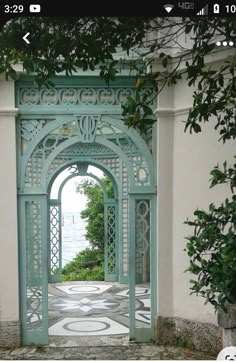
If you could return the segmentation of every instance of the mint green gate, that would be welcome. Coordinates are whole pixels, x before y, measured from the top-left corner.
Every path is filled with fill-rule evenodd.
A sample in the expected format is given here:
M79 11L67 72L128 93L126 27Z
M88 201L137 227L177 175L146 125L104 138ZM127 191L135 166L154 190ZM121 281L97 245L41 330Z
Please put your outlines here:
M149 340L154 337L154 327L156 311L156 185L155 140L151 133L143 137L136 130L125 127L121 120L121 104L127 96L134 94L134 79L122 76L108 89L98 77L58 77L54 79L55 88L36 88L31 78L23 77L16 85L16 102L20 112L17 121L18 188L20 273L22 344L48 344L47 283L60 280L61 266L61 194L64 184L61 185L58 195L53 199L50 194L53 183L58 175L65 169L73 170L71 176L86 175L88 165L96 166L108 175L113 185L113 197L109 198L104 193L105 219L105 240L106 280L129 284L129 298L130 338L142 341ZM136 317L135 300L141 285L151 292L150 322L145 328L140 326Z
M62 255L61 216L61 197L64 186L71 178L78 176L88 176L96 180L103 190L104 198L104 227L105 233L104 237L105 241L105 281L118 281L118 256L119 258L118 243L119 238L118 235L118 209L117 202L118 204L116 185L112 175L107 174L113 184L112 197L108 196L104 183L95 175L87 171L89 164L86 162L79 162L73 165L68 168L69 175L62 181L57 193L57 198L49 196L48 209L49 220L48 229L49 234L48 237L48 256L49 254L48 263L48 279L49 283L61 282L62 260ZM50 185L48 194L51 196L53 184L58 174L56 174Z

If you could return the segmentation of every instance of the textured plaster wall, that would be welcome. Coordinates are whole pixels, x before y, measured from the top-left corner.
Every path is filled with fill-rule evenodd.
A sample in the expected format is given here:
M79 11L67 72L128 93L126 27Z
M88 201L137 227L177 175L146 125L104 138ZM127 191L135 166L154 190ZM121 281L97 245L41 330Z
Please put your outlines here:
M218 141L219 136L210 123L203 126L202 133L192 135L183 132L184 125L183 122L188 115L180 115L175 118L174 127L173 170L173 273L174 315L184 318L190 318L199 321L207 321L212 322L217 320L212 306L203 306L204 302L202 298L189 295L189 280L193 276L183 272L186 268L189 260L187 256L183 251L186 243L184 236L188 235L192 232L191 228L182 223L187 217L191 218L193 211L197 208L207 209L209 204L213 201L217 206L229 195L228 188L222 185L217 186L213 189L209 189L210 171L218 162L221 163L226 160L233 162L233 155L235 152L235 142L228 142L224 145ZM183 94L183 100L187 99L187 93L183 84L175 91Z
M191 233L191 228L183 224L187 217L191 218L196 207L206 209L211 202L218 204L230 194L226 186L220 185L210 190L209 187L210 171L218 163L228 160L232 164L233 156L236 152L235 141L223 143L218 141L219 135L213 128L214 122L202 125L202 133L194 134L184 133L184 122L188 115L188 108L192 103L192 91L184 80L172 88L167 89L159 96L157 113L158 145L158 213L157 217L158 229L158 276L159 280L157 291L157 296L160 316L170 316L194 320L200 322L207 322L216 323L216 316L213 307L204 304L204 299L194 295L190 296L190 285L189 280L193 277L189 274L184 272L188 265L189 258L183 250L186 244L185 237Z
M0 79L0 168L1 172L0 183L0 277L0 321L19 321L19 304L18 281L18 255L17 232L17 197L16 174L16 160L15 137L15 112L14 83L10 81L6 82Z

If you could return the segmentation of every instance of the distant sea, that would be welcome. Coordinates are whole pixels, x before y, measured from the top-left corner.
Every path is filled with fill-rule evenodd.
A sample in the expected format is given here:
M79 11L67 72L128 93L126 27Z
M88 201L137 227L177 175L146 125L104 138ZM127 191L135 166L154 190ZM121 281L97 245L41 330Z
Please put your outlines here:
M85 231L86 222L80 218L80 213L72 212L63 212L62 215L62 267L63 267L76 256L77 253L89 246L89 240L88 242L85 237L86 229Z

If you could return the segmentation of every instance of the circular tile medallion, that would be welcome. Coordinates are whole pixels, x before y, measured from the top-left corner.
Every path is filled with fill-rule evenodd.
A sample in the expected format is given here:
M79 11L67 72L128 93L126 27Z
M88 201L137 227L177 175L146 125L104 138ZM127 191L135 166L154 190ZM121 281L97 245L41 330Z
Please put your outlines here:
M108 323L100 321L92 320L88 320L86 321L78 321L66 323L63 327L65 329L72 332L97 332L105 330L109 328L110 326Z

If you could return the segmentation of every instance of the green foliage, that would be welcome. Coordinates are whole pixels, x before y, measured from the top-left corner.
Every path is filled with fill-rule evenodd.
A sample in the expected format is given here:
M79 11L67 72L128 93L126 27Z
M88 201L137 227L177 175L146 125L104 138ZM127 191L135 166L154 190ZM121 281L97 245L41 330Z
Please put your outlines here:
M84 193L87 197L86 208L81 213L81 217L87 221L85 238L89 240L91 247L83 250L70 262L66 264L62 271L62 281L85 280L104 280L104 195L101 186L93 181L83 180L76 188L77 192ZM114 196L112 184L108 177L104 177L100 180L104 183L108 197L112 198Z
M87 196L87 200L86 207L81 213L81 218L87 220L86 231L86 239L90 241L91 246L96 249L104 251L104 198L103 191L99 184L92 181L86 181L81 182L77 187L77 192L83 192ZM101 178L104 183L109 198L113 196L113 191L112 184L108 177Z
M235 76L235 55L224 61L220 70L205 66L205 57L215 52L217 40L227 40L235 38L236 22L235 18L224 18L220 17L212 18L204 17L186 18L159 18L153 17L81 17L57 18L38 17L36 22L34 18L21 18L13 19L1 28L0 39L0 72L15 80L18 76L13 66L17 63L21 63L26 73L35 75L35 79L39 86L45 84L49 87L53 85L51 78L59 73L70 75L75 74L78 70L89 71L98 70L102 79L109 85L122 70L129 68L131 75L136 75L136 91L134 97L128 97L122 108L123 120L127 126L137 128L145 132L151 127L156 118L153 112L152 102L166 85L170 86L177 83L181 79L187 79L189 86L194 85L198 88L194 93L194 102L184 129L199 133L202 129L202 123L211 121L213 114L216 120L215 128L219 131L221 139L225 142L228 138L236 139L235 102L236 97ZM178 54L178 59L171 57L169 52L170 44L178 44L178 39L184 33L191 35L192 47L188 48L181 47L182 52ZM26 47L21 36L31 29L31 43ZM158 71L152 71L152 61L159 64ZM147 86L153 88L154 93L151 98L147 91ZM152 32L151 41L146 35ZM132 57L127 57L132 50Z
M76 280L87 281L97 280L101 281L104 280L104 255L101 251L94 249L86 248L76 255L76 257L70 262L66 264L62 270L62 281L78 281ZM100 265L94 265L88 266L91 262L97 261Z
M194 212L195 220L184 222L194 228L193 235L186 238L188 241L185 249L190 259L190 266L186 269L198 278L190 280L192 293L202 296L216 308L221 308L227 312L226 303L236 303L236 208L236 195L232 195L231 199L227 199L217 208L213 203L209 205L208 211L198 210ZM211 173L211 187L223 183L228 183L232 191L236 185L236 166L227 168L227 164L225 161L223 165L223 170L220 170L218 165Z
M142 42L146 30L149 26L150 17L60 17L49 18L45 17L38 17L36 22L34 18L21 18L13 19L2 27L0 35L0 72L4 72L11 77L15 77L16 73L12 65L20 62L27 73L36 73L36 80L39 85L46 83L50 86L50 78L61 72L65 72L66 76L76 72L80 67L83 71L100 69L100 76L107 81L112 80L117 72L115 68L117 62L113 58L119 47L127 52L138 43ZM26 47L22 39L22 35L30 30L30 44Z
M215 185L224 183L229 184L232 193L234 192L234 188L236 188L236 163L231 167L227 168L227 163L226 160L223 164L223 170L220 170L218 164L210 173L212 176L211 183L210 187L214 187ZM236 156L234 156L235 157L236 159Z
M53 86L51 78L59 73L71 75L80 70L99 70L101 78L109 85L122 70L129 68L131 74L136 76L135 97L128 97L122 106L123 121L129 127L133 127L145 132L151 127L156 118L153 112L153 101L165 86L172 86L182 79L186 79L189 86L194 86L193 104L185 125L185 131L200 133L205 122L215 122L214 126L223 142L236 138L236 80L235 75L236 59L235 52L226 60L222 60L222 65L219 69L206 65L206 57L216 52L216 41L235 39L236 25L236 18L210 17L178 18L134 17L100 17L42 18L38 17L36 22L34 18L21 18L13 19L2 27L0 35L0 73L5 73L7 78L17 79L17 74L14 68L15 63L21 63L26 73L35 75L35 80L38 85ZM216 307L224 307L226 301L235 302L235 292L232 282L235 276L235 196L230 200L226 200L218 207L211 204L207 212L196 210L195 220L185 222L194 228L194 235L188 238L187 251L190 257L189 271L198 276L197 281L193 281L193 292L201 295ZM81 216L89 221L86 236L94 247L102 250L104 246L103 206L101 190L98 185L84 184L84 191L89 199L87 207ZM211 187L223 183L229 184L233 193L236 178L235 165L230 169L225 162L221 171L218 166L211 172ZM178 40L184 33L191 35L192 47L188 48L181 47L178 57L172 58L169 52L170 44L179 44ZM31 43L26 47L21 36L31 29ZM156 70L152 70L152 63L158 64ZM127 57L132 50L132 58ZM148 92L151 86L154 93ZM147 36L151 32L151 39Z

